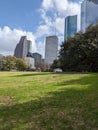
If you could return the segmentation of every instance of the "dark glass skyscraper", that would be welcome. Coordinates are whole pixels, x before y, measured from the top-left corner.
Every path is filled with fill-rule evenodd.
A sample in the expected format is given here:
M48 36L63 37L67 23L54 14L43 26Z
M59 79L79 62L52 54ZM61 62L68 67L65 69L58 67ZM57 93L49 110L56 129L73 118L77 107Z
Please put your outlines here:
M74 36L74 33L77 32L77 15L73 15L75 16L69 16L65 18L65 22L64 35L64 41L66 41L68 37L70 37Z
M89 25L92 24L96 24L98 20L98 0L84 0L81 5L81 30L84 32Z

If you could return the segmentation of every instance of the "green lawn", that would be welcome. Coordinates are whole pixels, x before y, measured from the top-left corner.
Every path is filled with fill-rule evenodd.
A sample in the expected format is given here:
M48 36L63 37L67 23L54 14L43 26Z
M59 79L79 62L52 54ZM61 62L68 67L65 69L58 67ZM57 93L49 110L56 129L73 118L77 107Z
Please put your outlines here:
M0 130L98 130L98 74L96 73L80 74L59 74L47 73L27 72L0 72Z

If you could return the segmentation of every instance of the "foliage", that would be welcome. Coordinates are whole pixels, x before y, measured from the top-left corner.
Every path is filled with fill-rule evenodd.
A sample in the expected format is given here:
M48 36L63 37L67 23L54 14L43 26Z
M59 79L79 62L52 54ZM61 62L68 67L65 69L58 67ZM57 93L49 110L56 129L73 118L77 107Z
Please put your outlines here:
M15 69L16 59L14 56L1 56L0 59L0 70L10 70Z
M0 70L4 70L5 68L5 62L6 64L5 56L0 56Z
M39 70L43 72L47 71L48 73L50 69L50 64L48 64L48 63L44 61L39 61L41 62L37 62L36 66L36 70L39 71Z
M27 69L28 67L24 60L20 58L17 58L16 63L16 67L19 71L23 71Z
M38 70L43 71L45 70L45 62L41 61L39 62L37 62L36 66L36 70L40 71Z
M52 71L56 68L59 68L60 67L60 63L59 60L55 59L57 60L54 60L52 65L50 67L51 72Z
M5 61L5 66L6 70L10 70L15 69L16 62L16 58L13 56L6 56Z
M0 56L0 70L4 70L5 72L5 70L9 71L12 70L16 70L16 69L20 71L22 70L26 70L27 68L27 66L24 60L22 59L17 58L13 56Z
M81 32L75 34L75 36L71 38L71 37L66 41L62 44L59 57L59 60L61 64L61 68L65 71L83 71L98 72L98 24L96 25L90 25L87 29L85 33Z

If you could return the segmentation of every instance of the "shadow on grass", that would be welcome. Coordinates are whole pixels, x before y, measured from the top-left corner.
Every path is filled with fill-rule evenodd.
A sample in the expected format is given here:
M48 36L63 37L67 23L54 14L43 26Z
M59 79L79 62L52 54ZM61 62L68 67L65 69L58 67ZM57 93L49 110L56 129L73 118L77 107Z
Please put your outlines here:
M72 80L58 84L56 85L61 86L61 90L60 90L53 92L48 93L46 97L39 97L39 100L32 100L28 102L16 104L11 106L2 106L0 109L0 130L11 130L15 129L32 130L98 130L98 74L92 74L91 76L87 77L83 77L77 80ZM66 85L78 85L82 85L83 89L70 88L66 89ZM84 89L84 85L87 85L88 87Z
M89 75L87 78L87 76L79 79L77 80L73 79L75 80L64 81L58 85L62 85L60 86L64 85L70 85L77 84L84 85L88 85L94 87L95 85L95 88L98 83L98 74L94 73L92 73L90 77ZM86 74L86 73L85 72L85 74ZM73 76L74 76L74 75L73 74ZM83 85L83 87L84 87L84 86Z
M18 74L12 77L20 77L33 76L37 76L44 75L57 74L57 75L60 74L58 75L69 74L76 74L76 72L62 72L64 73L56 72L34 72L30 73L28 72L27 74L27 72L23 74ZM78 71L77 74L79 74ZM86 74L88 73L83 73Z
M45 72L35 72L29 73L29 72L25 74L18 75L12 76L15 77L23 77L30 76L34 76L47 75L51 74L53 73Z
M14 76L11 77L21 77L34 76L38 76L43 75L44 77L44 75L57 74L57 75L60 74L58 75L69 74L73 74L73 75L77 73L75 72L62 72L64 73L56 72L31 72L33 73L29 72L31 73L28 72L27 74L27 72L23 74L18 74ZM82 74L86 74L88 73L84 73ZM78 71L77 74L79 74Z

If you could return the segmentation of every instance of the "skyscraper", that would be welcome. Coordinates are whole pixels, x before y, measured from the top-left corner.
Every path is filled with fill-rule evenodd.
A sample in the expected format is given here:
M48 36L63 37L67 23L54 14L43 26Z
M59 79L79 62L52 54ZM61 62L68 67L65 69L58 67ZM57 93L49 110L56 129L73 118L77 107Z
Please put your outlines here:
M74 33L77 32L77 15L73 15L75 16L69 16L65 18L65 22L64 35L64 41L66 41L68 37L70 37L74 36Z
M14 53L14 56L18 58L22 58L26 57L28 52L31 50L31 46L32 42L26 39L28 38L26 36L22 36L19 42L16 46Z
M33 53L32 52L32 42L29 40L27 40L27 52Z
M46 40L45 53L45 62L49 63L47 64L52 64L55 59L57 59L58 51L58 37L56 36L48 36L47 38L46 36Z
M84 32L89 25L92 24L96 24L98 21L98 0L84 0L81 5L81 30Z
M42 55L38 53L32 53L32 56L35 60L35 67L36 67L38 63L42 61Z

